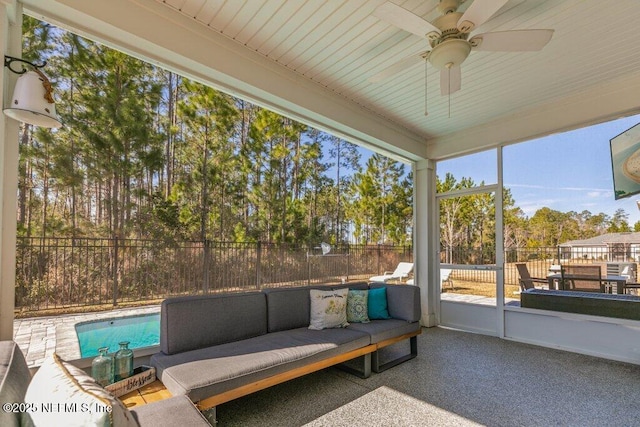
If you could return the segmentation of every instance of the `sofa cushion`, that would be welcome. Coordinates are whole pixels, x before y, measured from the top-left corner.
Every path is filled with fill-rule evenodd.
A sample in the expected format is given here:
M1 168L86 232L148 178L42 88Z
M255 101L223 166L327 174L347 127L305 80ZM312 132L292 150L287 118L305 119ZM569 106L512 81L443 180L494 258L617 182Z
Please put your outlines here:
M299 288L264 289L262 292L266 295L268 315L268 332L275 332L309 326L310 312L310 287Z
M365 332L370 335L372 345L383 341L417 331L421 329L419 322L410 323L404 320L392 319L388 319L384 320L373 320L368 323L351 323L347 329Z
M365 281L357 281L355 282L351 282L344 284L336 285L332 285L332 289L338 289L346 287L350 290L368 290L369 288L369 283Z
M324 291L314 289L310 290L310 318L309 329L318 330L329 328L340 328L348 326L347 317L347 304L348 288L334 290Z
M62 360L56 354L46 359L33 377L25 396L25 403L35 405L36 410L32 411L30 415L34 425L46 427L55 426L76 426L80 427L99 426L115 426L122 427L138 425L134 417L120 401L95 382L96 381L80 369ZM46 407L51 407L50 411L41 410Z
M28 385L31 379L31 375L23 354L15 341L0 341L0 400L4 403L18 403L23 402ZM0 426L15 427L29 424L29 416L26 412L0 411Z
M419 321L421 317L420 288L416 286L402 285L396 285L372 284L371 287L373 289L385 287L388 305L388 312L391 317L409 322L415 322Z
M368 315L368 290L352 290L350 289L348 293L347 304L347 322L352 323L366 323L370 321Z
M267 318L266 299L264 294L260 292L238 294L225 294L172 298L164 300L161 307L161 322L160 345L161 351L166 354L173 354L244 339L267 333Z
M312 289L324 290L341 289L347 286L349 289L368 290L368 282L353 282L346 285L334 286L318 285L303 287L281 288L262 289L262 292L266 295L267 303L268 332L275 332L303 327L309 325L310 317L310 296L309 291Z
M173 355L159 353L152 356L151 363L157 370L158 377L173 395L186 394L191 400L196 401L305 365L366 346L370 344L369 334L360 331L341 328L316 331L304 327L291 330L276 332L244 340Z
M171 398L138 406L131 410L131 412L138 423L142 426L153 426L157 427L161 426L210 427L211 425L188 397L184 396L175 396Z

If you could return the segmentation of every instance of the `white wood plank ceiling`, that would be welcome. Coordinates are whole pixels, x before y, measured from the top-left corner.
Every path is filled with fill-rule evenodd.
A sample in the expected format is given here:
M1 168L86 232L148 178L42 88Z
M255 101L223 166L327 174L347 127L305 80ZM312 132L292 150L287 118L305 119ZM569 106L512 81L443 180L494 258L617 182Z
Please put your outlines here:
M583 90L587 86L597 85L640 70L640 51L635 43L640 12L640 2L633 0L606 2L595 0L513 0L474 33L518 29L548 28L556 31L552 40L542 51L521 53L472 52L462 66L462 89L448 98L439 94L439 76L435 70L428 71L428 117L424 116L424 65L417 64L391 78L375 84L367 82L369 78L398 60L425 50L426 40L398 29L376 18L372 13L383 1L355 0L246 0L156 0L194 20L285 67L427 138L470 127ZM396 0L396 4L430 21L438 17L437 0Z
M362 125L353 135L362 135L371 124L371 117L380 118L380 126L392 129L380 139L393 145L393 134L425 145L429 158L440 158L500 143L508 143L640 111L640 51L637 47L637 24L640 20L640 0L511 0L489 20L473 31L471 35L493 31L532 29L554 29L552 40L541 51L512 53L472 51L462 65L462 89L449 97L440 95L438 71L429 68L426 82L428 113L425 117L425 67L419 63L375 84L368 79L398 61L427 50L427 40L399 29L377 18L373 13L386 0L112 0L108 3L73 0L21 0L29 10L92 36L92 32L116 46L130 44L122 49L154 58L172 60L162 49L177 53L176 62L195 57L205 49L202 34L209 34L218 47L223 39L230 45L216 51L263 63L260 71L285 75L283 82L296 81L305 97L316 89L323 97L325 113L332 103L339 102L345 111L365 111L369 118L354 125ZM396 4L431 22L441 14L437 10L438 0L391 0ZM192 43L177 44L172 38L175 33L185 40L184 27L199 35ZM161 15L162 30L149 28ZM464 11L474 0L466 0L459 10ZM200 61L201 66L216 68L217 64ZM333 116L328 122L330 128L340 120ZM98 35L100 21L108 24ZM377 144L375 135L363 136ZM423 155L411 147L407 152ZM376 129L372 133L384 133L384 129ZM149 47L143 46L147 41L155 43Z

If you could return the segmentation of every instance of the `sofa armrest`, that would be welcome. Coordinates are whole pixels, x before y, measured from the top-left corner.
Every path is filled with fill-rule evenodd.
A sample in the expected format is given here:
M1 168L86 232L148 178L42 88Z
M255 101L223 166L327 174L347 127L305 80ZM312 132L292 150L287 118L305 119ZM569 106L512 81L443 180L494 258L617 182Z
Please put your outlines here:
M389 314L394 318L411 322L417 322L421 319L420 287L409 285L394 285L372 284L371 288L386 287L387 291L387 298Z

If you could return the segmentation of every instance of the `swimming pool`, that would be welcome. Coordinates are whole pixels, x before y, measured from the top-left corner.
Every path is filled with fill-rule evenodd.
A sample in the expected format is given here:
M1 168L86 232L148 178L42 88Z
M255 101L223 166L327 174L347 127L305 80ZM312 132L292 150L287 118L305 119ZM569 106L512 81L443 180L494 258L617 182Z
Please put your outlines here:
M119 342L124 341L130 341L129 348L134 349L157 345L159 344L160 328L160 313L148 314L124 317L112 318L101 320L84 322L76 324L75 328L79 343L81 358L96 356L98 355L98 349L105 346L109 347L109 353L116 352L119 348Z

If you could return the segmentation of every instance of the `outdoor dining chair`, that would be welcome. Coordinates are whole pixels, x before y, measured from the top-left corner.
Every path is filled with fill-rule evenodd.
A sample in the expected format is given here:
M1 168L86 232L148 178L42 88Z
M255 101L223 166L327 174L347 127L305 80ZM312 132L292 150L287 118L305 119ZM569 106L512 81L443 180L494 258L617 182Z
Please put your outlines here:
M606 287L602 280L602 274L600 266L596 265L561 265L561 278L562 289L567 290L586 292L606 292Z
M519 282L522 293L528 289L532 289L536 287L535 284L540 284L540 288L548 288L548 279L545 278L531 277L526 263L516 263L516 265L520 278Z

